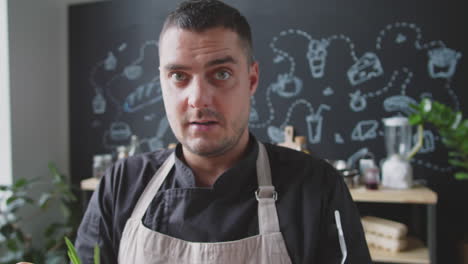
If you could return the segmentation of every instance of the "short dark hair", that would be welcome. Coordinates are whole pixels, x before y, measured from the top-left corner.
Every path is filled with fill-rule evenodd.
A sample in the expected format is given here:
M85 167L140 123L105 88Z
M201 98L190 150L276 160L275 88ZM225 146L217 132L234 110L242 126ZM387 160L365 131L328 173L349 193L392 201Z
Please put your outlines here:
M249 64L254 61L252 40L250 27L245 17L236 9L218 0L190 0L180 3L174 11L169 14L165 21L158 40L161 42L161 37L168 28L175 26L181 29L200 32L217 27L223 27L237 33L241 43L244 47Z

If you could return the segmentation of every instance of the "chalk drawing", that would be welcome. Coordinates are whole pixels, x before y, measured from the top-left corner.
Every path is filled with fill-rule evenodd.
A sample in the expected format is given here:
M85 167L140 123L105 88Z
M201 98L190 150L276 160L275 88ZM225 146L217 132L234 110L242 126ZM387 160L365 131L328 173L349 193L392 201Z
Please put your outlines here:
M414 112L414 110L409 105L413 104L417 105L418 103L416 100L410 97L402 95L395 95L397 96L392 96L385 99L383 103L383 106L386 112L393 112L397 111L405 113L408 116Z
M329 86L325 88L322 93L323 93L324 96L330 96L334 94L334 90L330 87Z
M143 73L143 68L139 65L130 65L125 67L124 72L125 77L129 80L135 80L141 77Z
M104 62L104 66L105 70L110 71L112 71L116 69L117 64L117 60L115 56L112 52L109 52L107 57Z
M432 170L446 173L451 172L455 170L455 168L454 166L450 166L437 164L427 161L421 159L413 158L410 161L415 164L426 168L428 169L432 169Z
M110 127L110 136L112 140L118 141L127 140L132 134L131 128L130 127L127 123L119 121L115 122L113 122Z
M120 52L123 52L127 47L127 43L123 43L118 47L118 51Z
M160 121L158 127L158 129L155 136L150 138L147 138L140 140L140 144L147 144L150 151L154 151L165 147L165 145L163 139L164 136L169 129L169 123L166 117L163 117Z
M269 126L267 129L267 133L270 139L273 143L277 143L284 142L284 131L277 127L273 126Z
M461 53L448 48L437 48L428 51L428 58L429 56L428 65L428 70L430 78L443 78L447 79L452 77L454 75L458 61L461 57Z
M297 95L301 92L303 86L302 81L298 77L292 76L288 74L279 74L276 82L272 84L272 90L280 96L285 98L289 98L293 97Z
M355 91L357 92L351 93L349 94L350 98L350 107L352 111L357 112L363 111L366 108L367 104L366 98L363 96L361 94L360 90Z
M161 89L159 81L159 77L156 77L148 83L139 86L131 93L127 97L124 102L123 107L124 112L128 112L130 113L138 111L148 106L158 102L162 100L162 96Z
M327 52L327 48L329 44L329 40L316 40L314 39L309 42L307 54L307 59L308 59L312 77L315 78L320 78L324 76Z
M423 44L422 41L422 36L421 29L417 25L413 23L401 22L395 22L397 23L387 25L384 29L379 32L376 42L376 49L379 50L383 49L382 43L384 38L388 36L390 31L397 31L403 29L408 29L414 31L416 35L414 43L414 47L418 50L424 49L428 49L432 47L445 47L445 45L441 40L433 41ZM398 44L404 43L397 41L397 45ZM397 36L397 39L403 40L402 39ZM402 34L400 31L398 34Z
M357 161L368 154L369 152L368 148L361 148L353 154L347 159L347 167L350 168L354 168L356 164Z
M94 115L95 114L101 114L105 113L106 109L106 101L104 97L103 97L101 93L97 93L94 97L92 102Z
M154 113L149 114L144 116L144 121L145 121L149 122L154 120L156 118L156 114Z
M306 120L308 131L308 136L309 142L313 144L318 143L321 141L322 129L323 121L323 117L320 113L324 110L330 110L331 108L330 106L323 104L322 103L314 114L313 111L310 115L306 116Z
M377 131L379 124L376 120L362 120L364 121L359 121L353 130L351 135L351 139L354 141L363 141L376 138L377 136Z
M272 85L271 85L267 88L265 97L266 99L266 104L269 111L269 115L267 119L264 122L260 123L251 123L255 121L249 121L249 127L252 128L264 128L266 127L274 120L275 116L275 111L272 104L270 96L271 92L273 89ZM254 98L252 95L251 99L252 103L252 109L254 109L256 104L255 96ZM259 113L256 110L257 114ZM259 120L259 118L256 119Z
M420 99L429 98L427 99L432 99L433 97L432 93L428 92L423 92L422 94L421 92Z
M395 39L395 43L400 44L404 43L404 41L405 43L407 39L405 35L401 33L399 33Z
M343 144L344 143L344 139L342 137L339 133L335 133L334 135L335 141L335 143L339 144Z
M435 142L433 133L429 130L424 130L423 135L423 145L419 151L417 152L420 153L430 153L435 151ZM418 140L418 137L417 132L414 136L413 134L413 140L414 144L416 144Z
M336 34L338 35L333 35L328 38L327 39L329 43L330 43L335 40L342 40L346 42L347 43L350 50L350 54L354 62L358 61L355 50L355 46L349 37L346 36L342 34Z
M351 84L351 85L355 86L362 83L374 78L381 76L384 72L381 64L379 59L375 53L370 52L366 52L356 63L351 66L347 73L348 78Z

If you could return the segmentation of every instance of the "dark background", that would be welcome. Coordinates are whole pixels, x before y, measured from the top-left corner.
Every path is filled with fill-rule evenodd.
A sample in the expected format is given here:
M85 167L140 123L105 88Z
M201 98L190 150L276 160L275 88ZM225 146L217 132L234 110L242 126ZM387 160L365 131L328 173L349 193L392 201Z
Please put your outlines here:
M315 154L323 158L348 160L353 154L371 152L379 161L385 157L382 118L397 115L407 116L407 102L418 102L423 96L435 99L466 113L467 87L467 57L466 21L463 8L457 4L438 1L377 1L373 0L357 1L297 1L244 0L227 2L240 9L252 26L255 55L260 64L260 85L252 101L251 130L261 141L276 142L283 140L281 132L285 124L294 126L296 134L309 137L308 148ZM151 151L176 141L165 118L159 83L157 41L164 18L177 2L146 1L117 1L70 6L70 109L72 182L76 183L92 176L92 158L95 154L114 153L117 146L129 143L129 135L134 134L140 138L143 151ZM453 180L452 176L455 170L447 164L447 152L435 130L428 125L426 142L433 142L433 148L428 144L414 157L413 166L415 178L426 184L439 194L437 234L439 263L455 263L457 258L456 245L467 233L467 182ZM406 205L379 205L361 204L360 209L363 214L373 214L409 223L412 232L424 238L426 220L423 208ZM460 54L452 74L447 73L448 68L435 69L441 73L439 79L429 74L431 58L429 51L439 49L443 46ZM363 71L374 71L378 75L353 86L348 77L348 72L364 55L380 62L382 73L378 74L379 65L364 67ZM320 75L312 76L307 54L312 41L322 41L325 53ZM351 97L359 92L367 97L362 108L353 110ZM306 117L312 118L315 114L315 126L310 129ZM294 71L291 75L291 61L294 61Z

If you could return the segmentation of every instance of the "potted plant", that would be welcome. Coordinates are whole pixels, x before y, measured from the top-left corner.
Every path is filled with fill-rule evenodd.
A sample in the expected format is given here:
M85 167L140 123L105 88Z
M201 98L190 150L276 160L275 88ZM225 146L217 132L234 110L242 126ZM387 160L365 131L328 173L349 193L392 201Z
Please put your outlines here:
M409 118L410 123L413 125L419 125L427 123L434 125L442 138L442 142L450 149L448 162L459 169L454 175L457 180L468 180L468 119L463 119L461 112L452 110L451 108L439 102L427 99L423 99L419 105L412 105L412 107L415 111Z
M442 138L442 142L450 149L448 162L458 169L454 175L457 180L468 180L468 120L462 118L462 113L458 111L454 111L449 107L439 102L427 99L423 99L418 105L412 105L412 107L415 111L409 118L411 124L418 125L428 123L432 124L438 131ZM459 246L460 250L461 263L468 264L468 235L465 234Z
M64 235L72 236L76 230L77 222L77 217L72 215L77 211L72 209L76 204L77 201L71 190L71 186L67 181L65 176L59 172L54 164L49 164L50 178L46 179L41 179L37 178L31 179L22 178L18 179L11 185L0 185L0 264L12 264L22 261L28 261L36 263L46 263L50 264L59 263L67 263L67 254L65 242L63 239ZM44 243L38 246L33 245L31 235L26 232L24 227L38 216L48 211L56 208L60 208L62 215L60 221L49 223L44 230L43 237ZM32 189L40 186L47 186L38 199L30 195ZM54 204L58 206L50 206Z

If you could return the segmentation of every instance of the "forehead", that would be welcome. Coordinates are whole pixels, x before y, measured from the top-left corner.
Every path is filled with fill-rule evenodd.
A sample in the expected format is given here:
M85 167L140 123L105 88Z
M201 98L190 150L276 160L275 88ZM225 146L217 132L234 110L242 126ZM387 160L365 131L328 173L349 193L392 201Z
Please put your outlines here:
M160 40L159 47L159 52L160 64L163 65L167 63L183 62L187 62L192 60L199 61L208 60L228 55L240 60L246 59L238 57L245 57L239 36L234 31L222 27L218 27L199 32L181 29L177 27L169 27L163 34Z

